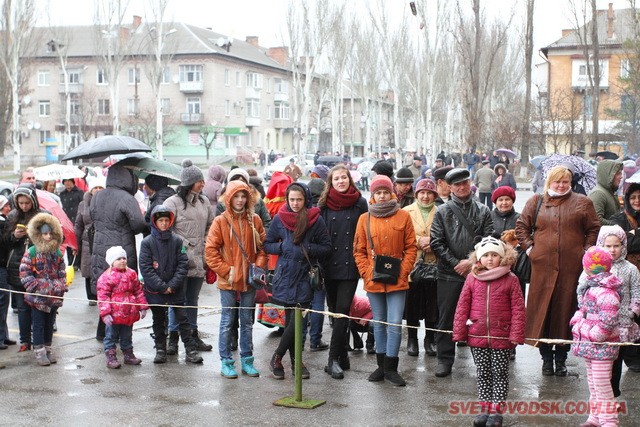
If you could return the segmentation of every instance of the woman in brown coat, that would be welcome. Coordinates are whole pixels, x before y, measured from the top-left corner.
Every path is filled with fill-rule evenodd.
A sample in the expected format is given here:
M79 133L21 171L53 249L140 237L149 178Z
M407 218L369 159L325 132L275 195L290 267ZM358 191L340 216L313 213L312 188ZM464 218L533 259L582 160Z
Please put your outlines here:
M592 203L587 197L571 191L572 172L564 166L557 166L549 171L543 194L535 196L528 200L520 217L516 223L516 232L519 243L529 256L531 263L531 278L527 304L527 315L526 338L572 339L569 321L577 307L576 288L582 268L581 259L586 249L595 244L600 226L600 223ZM567 376L566 361L569 345L549 345L535 341L531 344L539 347L543 362L542 371L543 375ZM542 199L538 211L538 201Z

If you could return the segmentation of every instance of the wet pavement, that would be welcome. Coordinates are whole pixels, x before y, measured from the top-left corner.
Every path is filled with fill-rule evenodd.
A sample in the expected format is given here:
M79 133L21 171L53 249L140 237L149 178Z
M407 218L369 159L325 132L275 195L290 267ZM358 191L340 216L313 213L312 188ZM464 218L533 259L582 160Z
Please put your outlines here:
M274 406L273 401L293 394L294 383L288 357L284 358L286 377L282 382L269 377L268 362L279 341L268 327L258 324L254 325L254 342L256 366L261 372L260 378L241 377L232 380L221 377L217 346L219 315L211 308L200 310L199 327L205 341L214 345L214 351L201 353L204 359L203 365L186 365L182 343L179 356L169 356L169 362L162 365L152 364L154 354L150 316L134 325L134 346L136 355L144 361L141 366L125 366L117 370L107 370L101 344L94 339L98 309L87 305L83 280L78 273L57 320L58 331L53 338L60 362L48 367L38 367L31 352L17 353L16 345L0 352L0 362L8 367L0 371L1 384L0 405L3 409L0 425L46 424L51 425L255 425L259 424L320 425L412 425L455 426L472 425L473 415L459 414L465 406L476 399L475 367L468 347L458 349L452 376L437 379L433 374L437 360L420 353L419 357L406 356L406 334L401 347L399 370L408 386L399 388L386 383L369 383L366 378L375 368L375 355L351 353L351 370L347 371L343 380L335 380L322 371L329 352L310 352L308 346L303 356L312 378L303 381L303 397L326 400L326 404L313 410L293 409ZM509 401L521 402L520 411L530 402L562 402L555 410L573 409L572 402L585 402L589 397L583 360L570 356L568 363L569 375L565 378L541 376L541 360L536 349L520 345L516 361L511 366ZM622 379L622 389L628 415L620 417L622 426L638 426L637 415L640 411L640 374L629 371L624 367ZM554 426L577 425L586 420L586 415L505 415L505 426ZM200 300L201 305L219 307L219 297L215 286L204 285ZM10 337L17 338L17 315L9 312ZM518 191L517 209L521 210L530 193ZM324 340L329 342L331 329L325 318Z

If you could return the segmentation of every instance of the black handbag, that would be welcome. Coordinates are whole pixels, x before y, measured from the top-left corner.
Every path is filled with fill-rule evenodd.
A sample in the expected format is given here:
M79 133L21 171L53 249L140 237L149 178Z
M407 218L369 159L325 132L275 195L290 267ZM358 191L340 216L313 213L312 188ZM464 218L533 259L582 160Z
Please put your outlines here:
M371 236L370 229L370 214L368 214L367 223L367 235L373 256L374 264L372 280L373 281L386 284L395 284L397 283L400 272L401 259L382 255L375 255L374 246Z
M437 268L436 264L427 263L423 261L417 262L410 273L411 282L416 284L423 285L436 280Z
M302 246L302 250L305 257L310 266L309 275L310 286L314 291L319 292L324 290L324 278L321 271L320 266L316 263L312 263L304 246Z

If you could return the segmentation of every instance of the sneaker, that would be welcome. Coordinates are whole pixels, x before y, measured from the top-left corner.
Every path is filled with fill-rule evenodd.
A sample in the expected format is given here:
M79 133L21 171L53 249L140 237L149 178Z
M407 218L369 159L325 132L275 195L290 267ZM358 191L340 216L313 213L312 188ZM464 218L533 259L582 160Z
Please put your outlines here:
M310 351L314 352L327 350L329 348L329 344L321 340L319 343L315 344L310 344Z

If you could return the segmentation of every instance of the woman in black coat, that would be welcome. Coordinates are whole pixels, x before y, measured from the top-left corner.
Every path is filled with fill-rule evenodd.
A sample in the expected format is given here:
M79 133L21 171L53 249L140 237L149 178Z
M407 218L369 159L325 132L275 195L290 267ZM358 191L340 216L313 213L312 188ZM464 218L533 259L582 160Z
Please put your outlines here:
M516 199L516 193L511 187L505 186L501 186L494 190L492 194L492 201L496 207L491 211L491 215L494 226L494 233L497 237L501 236L503 231L508 230L515 229L516 222L520 215L513 207Z

